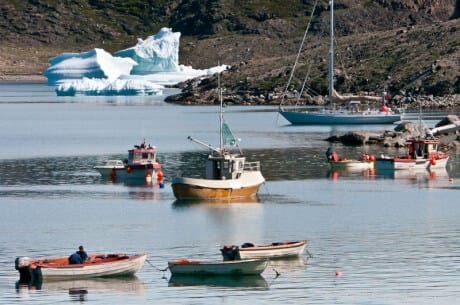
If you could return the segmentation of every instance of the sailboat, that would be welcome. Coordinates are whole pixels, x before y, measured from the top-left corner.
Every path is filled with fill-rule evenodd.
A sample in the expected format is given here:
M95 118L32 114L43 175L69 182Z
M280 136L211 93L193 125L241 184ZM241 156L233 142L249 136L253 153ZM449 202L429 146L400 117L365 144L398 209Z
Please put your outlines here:
M258 161L252 162L247 161L240 148L228 125L223 118L222 93L219 85L220 113L220 143L219 148L202 142L189 136L188 139L205 147L211 150L205 163L205 168L203 176L198 178L190 177L177 177L172 180L172 187L175 197L180 200L199 200L203 199L208 200L212 199L219 200L246 198L255 197L261 185L265 180L260 171L260 164ZM231 153L229 149L231 146L236 146L239 150L235 153Z
M330 44L329 49L328 80L329 96L330 104L335 106L317 111L310 111L294 109L290 110L284 110L280 105L279 113L292 124L303 125L322 125L355 124L391 124L395 122L400 121L402 117L401 113L394 112L384 104L386 96L386 93L381 97L376 96L356 95L340 95L334 88L334 1L330 0ZM383 106L379 109L370 109L369 104L383 101ZM344 103L345 107L336 108L336 103ZM302 46L299 50L299 55L301 50ZM361 104L366 101L365 105ZM304 43L305 37L302 43Z

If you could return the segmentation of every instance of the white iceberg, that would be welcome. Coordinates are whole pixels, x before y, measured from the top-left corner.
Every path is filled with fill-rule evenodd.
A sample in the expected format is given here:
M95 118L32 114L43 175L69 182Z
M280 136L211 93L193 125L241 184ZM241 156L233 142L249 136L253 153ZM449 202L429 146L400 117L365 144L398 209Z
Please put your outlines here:
M94 79L85 78L78 80L71 80L65 81L59 84L56 89L57 96L94 95L102 95L106 96L121 95L161 95L162 93L163 86L155 84L147 80L125 79L118 79L110 82L108 79Z
M132 68L137 64L134 60L127 58L114 57L110 54L102 49L95 48L89 51L81 53L63 53L49 60L51 65L44 73L48 80L48 85L56 85L59 81L87 78L102 79L106 79L110 81L117 79L122 75L129 75Z
M169 28L163 28L155 35L153 35L144 40L138 38L138 42L135 46L114 53L115 56L132 59L139 64L133 68L131 72L132 75L144 75L159 72L175 72L179 71L179 43L181 32L174 32Z
M88 95L161 95L164 85L173 85L193 78L220 73L229 66L223 65L207 69L194 69L190 66L179 65L179 45L180 33L167 28L163 28L155 35L151 36L144 40L139 39L136 46L116 52L114 57L102 49L95 49L81 53L63 53L49 60L51 67L46 70L45 75L48 79L48 85L57 85L56 92L59 96Z

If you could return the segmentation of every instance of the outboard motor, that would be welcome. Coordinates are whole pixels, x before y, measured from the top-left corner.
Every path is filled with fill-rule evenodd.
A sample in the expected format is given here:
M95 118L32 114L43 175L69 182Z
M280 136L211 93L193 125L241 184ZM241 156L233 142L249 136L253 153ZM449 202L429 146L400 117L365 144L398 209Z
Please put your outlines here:
M15 269L19 271L20 277L19 282L23 284L36 285L37 283L41 283L42 279L41 268L37 267L35 268L31 268L30 263L30 258L28 257L17 257L15 260Z
M32 279L32 276L30 270L30 258L28 257L17 257L15 260L15 269L19 271L20 277L19 282L24 283L30 283Z
M238 246L232 245L234 246L225 246L221 249L220 250L223 256L224 260L224 261L239 260L241 259L239 253Z

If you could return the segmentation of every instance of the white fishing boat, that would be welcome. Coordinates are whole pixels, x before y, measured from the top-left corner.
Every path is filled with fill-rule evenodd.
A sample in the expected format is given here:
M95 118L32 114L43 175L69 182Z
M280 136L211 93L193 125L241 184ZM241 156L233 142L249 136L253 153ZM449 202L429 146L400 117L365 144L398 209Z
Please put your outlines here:
M252 162L247 161L229 127L223 120L222 94L219 87L220 111L220 146L217 148L190 137L187 138L210 149L210 153L206 161L204 173L201 177L177 177L172 180L172 187L175 197L180 200L213 199L221 200L224 199L231 199L255 197L261 185L265 180L260 170L260 164L258 161ZM233 153L229 151L233 145L239 150Z
M446 167L449 156L447 153L440 151L440 142L438 138L434 137L432 133L428 131L425 137L420 136L407 139L407 145L408 149L406 154L399 156L382 156L376 159L376 165L377 173L384 171L393 170L436 169L440 169Z
M69 264L69 257L57 257L32 259L27 257L18 257L15 261L15 266L20 275L20 282L25 282L47 280L69 280L116 276L127 276L132 275L141 269L146 259L146 254L127 255L123 254L98 254L89 256L87 260L81 264Z
M364 124L391 124L402 119L402 115L393 111L385 105L387 94L383 94L382 97L365 95L340 95L334 88L334 1L330 0L330 36L328 72L329 102L330 106L319 111L308 111L304 109L295 108L293 109L283 108L281 102L279 113L288 121L292 124L305 125ZM293 68L295 68L301 52L309 26L308 26ZM316 4L309 19L313 19ZM382 104L381 107L371 106L377 103ZM291 74L290 81L296 69L292 69ZM301 96L305 86L304 84L299 96ZM340 102L343 106L336 106ZM286 90L290 87L289 81Z
M240 246L225 246L222 248L220 250L225 260L254 259L257 258L286 258L300 256L304 251L308 241L302 240L301 241L277 242L265 245L255 245L251 243L246 243Z
M168 262L168 268L173 275L180 274L207 275L260 275L266 268L268 264L268 260L264 259L232 260L234 261L212 261L208 262L204 261L193 261L185 259L173 261Z
M103 177L117 182L138 180L142 181L146 181L150 183L156 183L160 184L163 183L163 174L161 170L161 165L157 158L157 151L155 146L147 145L144 140L140 145L135 145L133 149L128 150L128 157L124 162L120 160L105 160L103 164L94 167L101 175Z

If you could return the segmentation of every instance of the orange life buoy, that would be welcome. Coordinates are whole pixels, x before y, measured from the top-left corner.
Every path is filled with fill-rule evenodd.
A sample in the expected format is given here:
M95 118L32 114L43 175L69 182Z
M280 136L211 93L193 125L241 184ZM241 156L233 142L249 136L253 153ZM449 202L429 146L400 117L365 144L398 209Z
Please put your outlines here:
M160 184L163 180L163 174L161 170L157 172L157 180Z
M431 159L430 162L430 163L432 166L436 165L436 160L435 159Z

